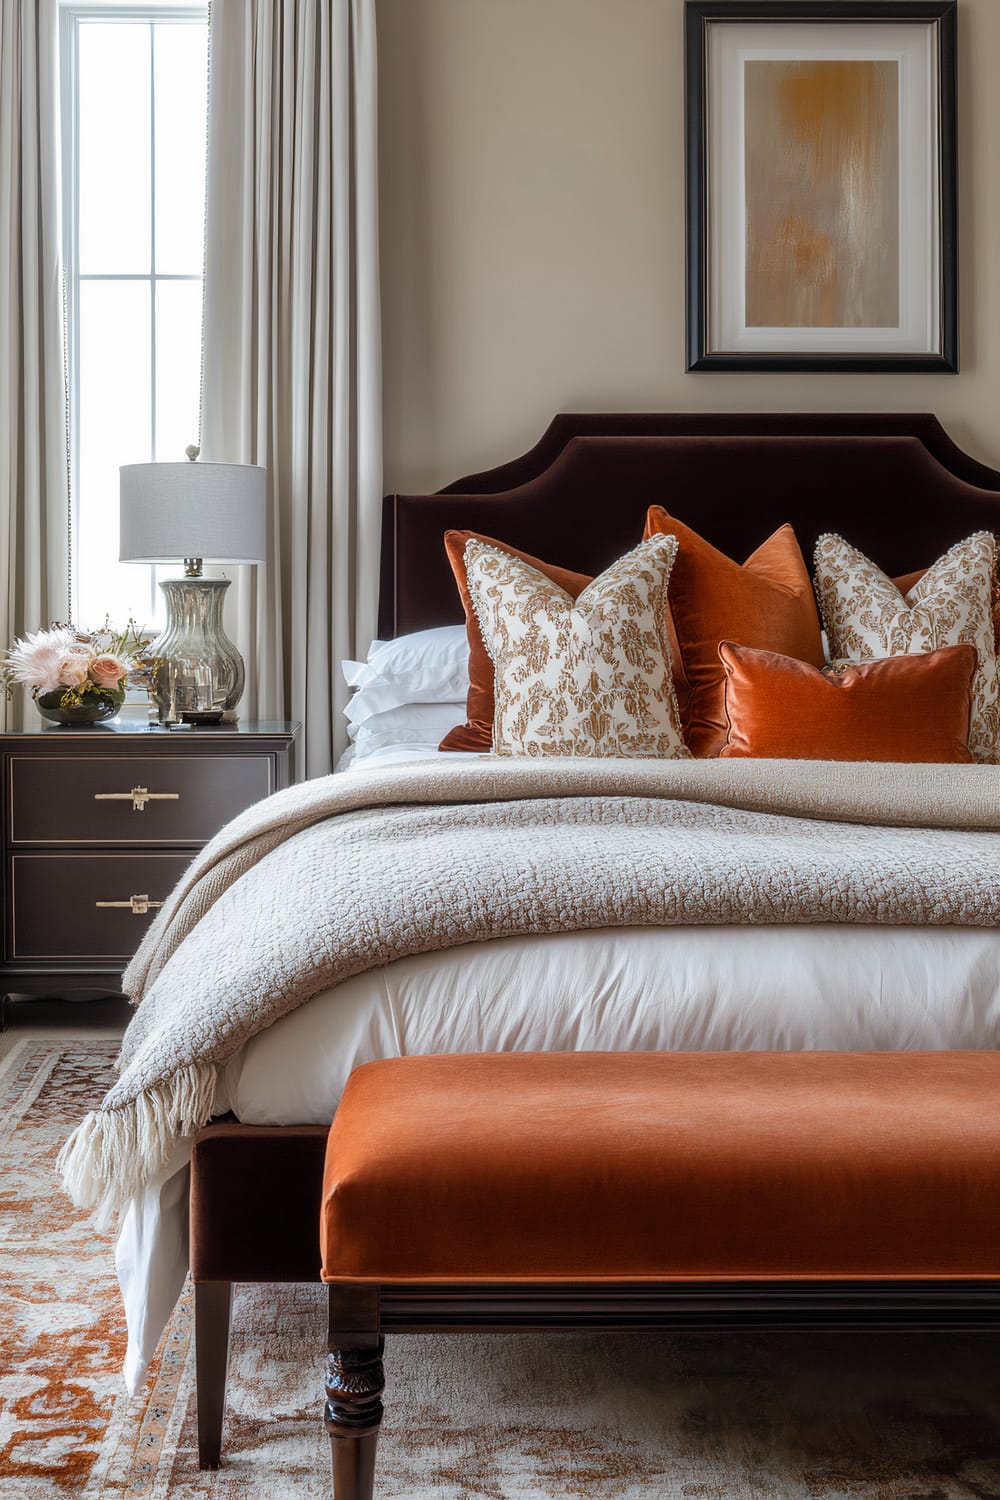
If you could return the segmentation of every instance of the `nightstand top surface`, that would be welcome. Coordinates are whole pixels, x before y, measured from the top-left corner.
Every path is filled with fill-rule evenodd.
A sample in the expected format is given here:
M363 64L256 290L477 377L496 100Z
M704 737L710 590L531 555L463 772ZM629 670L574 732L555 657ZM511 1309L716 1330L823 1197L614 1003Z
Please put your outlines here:
M0 732L0 738L39 738L96 742L110 734L116 737L149 741L169 739L179 741L223 740L242 737L295 737L302 726L297 722L239 720L234 723L210 725L177 725L168 727L137 720L110 721L86 726L64 726L47 723L39 719L38 724L29 724L25 729Z

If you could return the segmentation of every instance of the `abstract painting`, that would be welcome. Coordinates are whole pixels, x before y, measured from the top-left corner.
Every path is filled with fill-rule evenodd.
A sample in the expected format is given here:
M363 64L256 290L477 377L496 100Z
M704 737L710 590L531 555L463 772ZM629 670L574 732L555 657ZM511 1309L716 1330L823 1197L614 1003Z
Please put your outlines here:
M761 4L754 0L687 0L688 289L688 369L957 369L957 309L955 164L955 0L886 7L874 4L867 19L856 4Z
M817 327L877 327L897 325L899 313L898 117L899 65L895 60L746 61L744 74L747 262L746 273L746 319L748 326Z

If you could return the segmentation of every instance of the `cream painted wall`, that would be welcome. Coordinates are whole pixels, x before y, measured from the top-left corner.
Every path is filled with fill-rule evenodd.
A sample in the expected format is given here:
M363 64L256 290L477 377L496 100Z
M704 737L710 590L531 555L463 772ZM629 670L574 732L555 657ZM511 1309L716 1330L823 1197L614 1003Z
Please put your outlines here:
M978 458L1000 464L1000 0L960 0L961 375L688 375L684 371L683 0L377 0L380 72L380 145L386 489L428 491L462 474L508 459L531 444L558 410L932 410L957 440Z

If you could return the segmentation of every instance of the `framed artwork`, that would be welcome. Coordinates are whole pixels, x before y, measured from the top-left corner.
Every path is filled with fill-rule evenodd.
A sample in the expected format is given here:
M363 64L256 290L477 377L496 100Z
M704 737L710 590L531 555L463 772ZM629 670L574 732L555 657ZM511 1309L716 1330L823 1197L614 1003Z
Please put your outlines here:
M958 362L956 107L956 0L764 0L686 0L687 369L691 370L914 371L956 372Z

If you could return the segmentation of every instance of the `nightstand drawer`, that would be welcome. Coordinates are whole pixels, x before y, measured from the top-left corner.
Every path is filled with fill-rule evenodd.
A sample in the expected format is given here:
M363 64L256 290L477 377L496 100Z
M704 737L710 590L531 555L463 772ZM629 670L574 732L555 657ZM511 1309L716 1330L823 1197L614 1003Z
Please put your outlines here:
M134 953L155 913L191 860L183 855L104 855L24 854L11 857L12 959L126 959Z
M269 756L183 755L136 757L92 755L55 756L10 756L10 844L133 844L145 846L202 843L211 838L227 821L274 789L272 760Z

